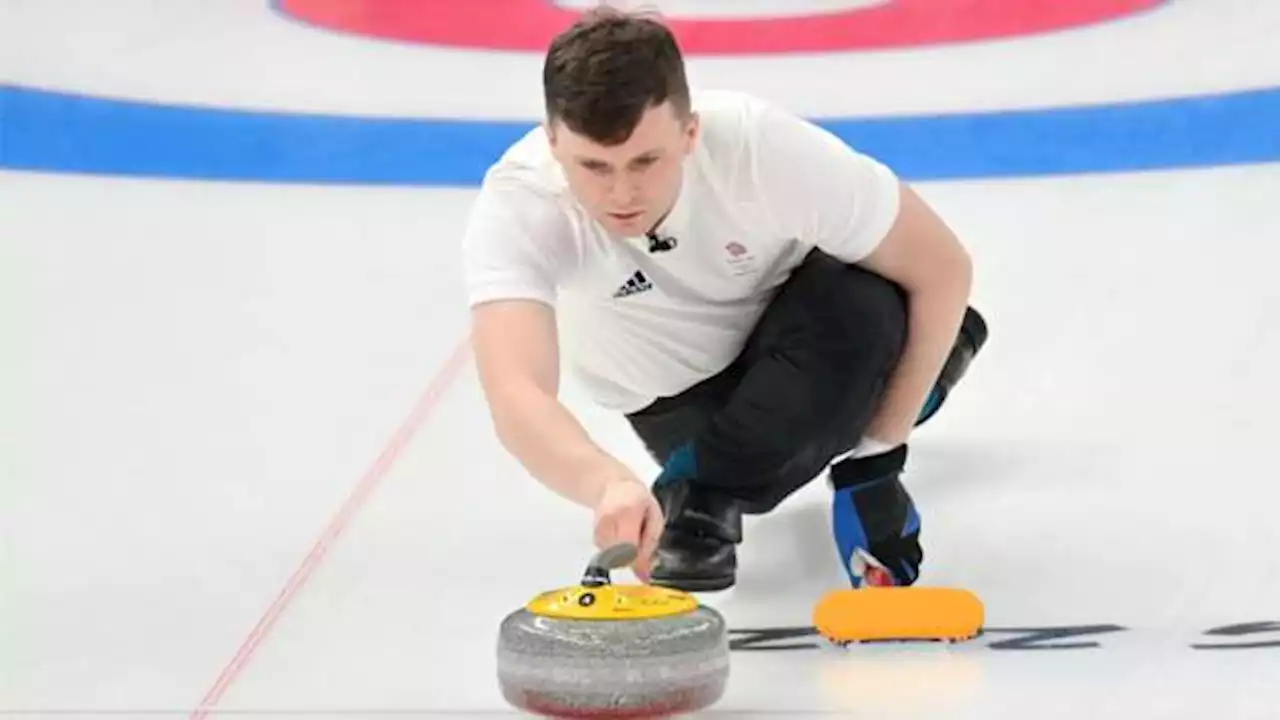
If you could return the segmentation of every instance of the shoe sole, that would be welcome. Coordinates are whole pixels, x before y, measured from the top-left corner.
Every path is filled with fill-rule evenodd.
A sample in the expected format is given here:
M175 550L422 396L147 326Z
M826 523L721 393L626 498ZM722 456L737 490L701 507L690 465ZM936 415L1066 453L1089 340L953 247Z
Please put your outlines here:
M687 592L704 592L728 589L735 584L735 576L716 578L701 578L655 577L651 578L651 584Z

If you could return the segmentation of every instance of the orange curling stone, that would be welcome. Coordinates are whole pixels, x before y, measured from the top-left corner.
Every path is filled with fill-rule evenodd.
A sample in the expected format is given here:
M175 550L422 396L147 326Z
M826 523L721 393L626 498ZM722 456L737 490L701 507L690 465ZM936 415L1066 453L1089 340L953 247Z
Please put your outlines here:
M971 639L981 634L985 620L985 608L980 599L971 592L959 588L913 586L903 587L888 586L832 591L820 598L813 611L813 622L818 634L837 644L880 641L945 641L956 642Z

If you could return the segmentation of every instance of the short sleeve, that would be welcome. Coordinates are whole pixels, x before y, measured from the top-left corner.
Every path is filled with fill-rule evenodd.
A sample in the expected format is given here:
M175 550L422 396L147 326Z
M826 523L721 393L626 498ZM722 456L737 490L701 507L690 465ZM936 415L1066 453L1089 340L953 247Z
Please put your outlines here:
M816 247L847 262L857 262L872 252L888 233L898 216L900 197L899 178L886 165L854 149L826 129L774 106L762 103L756 113L751 138L755 182L775 220L784 232L790 233L802 243Z
M463 241L464 270L469 304L473 306L485 302L503 299L532 299L554 305L557 293L557 284L562 275L571 246L570 224L554 198L513 183L483 185L469 213Z

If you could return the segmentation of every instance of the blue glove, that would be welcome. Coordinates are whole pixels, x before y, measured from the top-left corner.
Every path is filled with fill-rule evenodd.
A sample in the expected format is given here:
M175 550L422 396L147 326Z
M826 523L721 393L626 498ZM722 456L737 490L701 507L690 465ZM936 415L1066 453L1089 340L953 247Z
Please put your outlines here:
M919 541L920 519L913 502L900 480L907 454L907 447L903 445L882 454L840 461L831 467L833 535L838 552L852 586L891 584L908 586L917 580L923 555Z

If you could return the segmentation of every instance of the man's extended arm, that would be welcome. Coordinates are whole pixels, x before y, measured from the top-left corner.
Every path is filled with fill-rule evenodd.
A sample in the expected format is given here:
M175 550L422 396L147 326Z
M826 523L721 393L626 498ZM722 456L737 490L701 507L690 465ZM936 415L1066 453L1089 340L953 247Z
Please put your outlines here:
M594 511L593 540L602 549L620 542L635 543L639 551L633 568L640 578L646 580L662 528L662 513L647 487L628 467L596 445L579 422L558 399L558 351L553 310L538 300L512 299L477 303L473 308L473 343L481 382L499 440L540 483L567 498Z
M473 323L472 339L480 378L498 438L534 477L551 489L581 505L592 508L597 505L606 485L630 474L619 462L594 443L577 419L558 401L559 363L553 309L535 300L505 300L478 304L472 309Z

